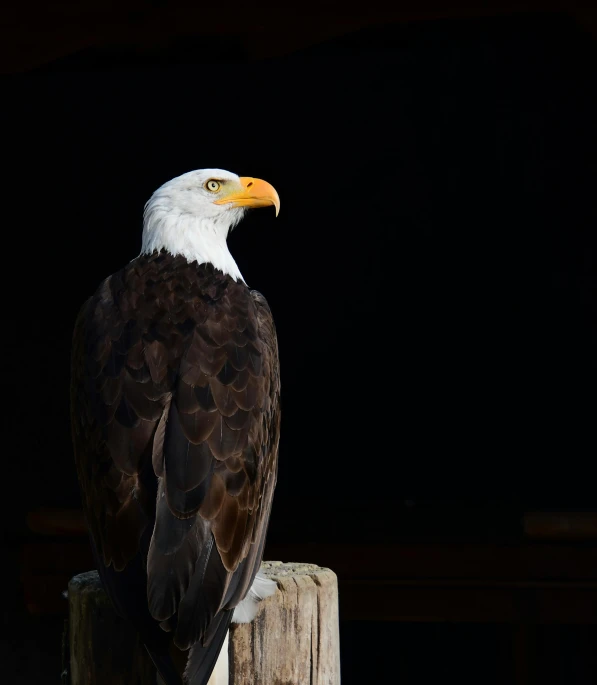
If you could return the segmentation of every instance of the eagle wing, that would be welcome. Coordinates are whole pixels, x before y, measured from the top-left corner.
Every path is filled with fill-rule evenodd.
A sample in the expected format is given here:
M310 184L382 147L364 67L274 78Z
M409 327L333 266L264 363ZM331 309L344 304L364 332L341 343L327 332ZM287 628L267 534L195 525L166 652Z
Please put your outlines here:
M231 618L233 609L249 590L261 561L277 471L280 387L276 335L271 313L264 297L206 267L198 278L197 267L163 254L139 259L105 281L81 311L76 323L73 343L71 404L74 448L84 507L100 572L116 607L135 622L159 668L166 633L179 650L191 649L184 680L201 684L208 677Z

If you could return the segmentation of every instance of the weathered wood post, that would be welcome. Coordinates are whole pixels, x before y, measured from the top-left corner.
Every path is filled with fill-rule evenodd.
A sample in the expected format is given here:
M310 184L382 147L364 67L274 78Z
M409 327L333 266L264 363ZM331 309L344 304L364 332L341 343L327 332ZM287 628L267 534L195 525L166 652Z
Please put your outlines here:
M68 584L69 611L70 685L156 685L156 670L152 662L132 626L118 615L103 588L96 570L75 576Z
M230 685L284 685L288 684L329 685L340 685L340 673L337 577L332 571L312 564L300 563L265 562L261 567L266 576L277 582L278 590L272 597L262 603L263 607L253 623L233 625L230 635Z
M277 583L279 591L261 603L256 619L252 623L232 625L229 642L230 685L340 685L340 673L337 577L331 570L303 563L263 562L262 572ZM69 632L71 685L156 685L156 670L132 627L117 615L102 587L96 571L75 576L69 583Z

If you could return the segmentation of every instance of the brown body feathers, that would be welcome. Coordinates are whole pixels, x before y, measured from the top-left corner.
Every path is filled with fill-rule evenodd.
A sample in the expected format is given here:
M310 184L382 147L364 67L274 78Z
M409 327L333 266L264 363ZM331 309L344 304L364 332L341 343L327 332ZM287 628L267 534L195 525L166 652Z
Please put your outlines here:
M74 447L85 512L100 573L116 606L136 624L166 682L180 682L181 669L169 663L173 643L178 650L196 649L195 663L187 668L188 683L202 683L217 646L223 639L234 607L245 596L260 565L276 477L280 414L279 401L280 385L276 336L271 314L264 297L207 264L190 263L182 257L156 252L141 256L104 281L82 309L77 320L73 341L71 406Z

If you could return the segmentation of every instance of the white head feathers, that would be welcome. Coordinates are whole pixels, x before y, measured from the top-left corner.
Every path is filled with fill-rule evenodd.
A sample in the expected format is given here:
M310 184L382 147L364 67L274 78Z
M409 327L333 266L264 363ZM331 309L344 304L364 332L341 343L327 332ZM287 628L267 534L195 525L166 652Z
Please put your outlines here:
M142 242L142 254L164 249L173 255L182 255L189 261L196 260L199 264L210 263L216 268L231 276L235 280L244 280L235 261L229 251L226 240L229 233L243 217L247 204L240 206L226 199L237 197L242 189L241 178L235 174L219 169L203 169L186 173L169 181L156 190L145 206ZM220 198L221 204L214 203Z

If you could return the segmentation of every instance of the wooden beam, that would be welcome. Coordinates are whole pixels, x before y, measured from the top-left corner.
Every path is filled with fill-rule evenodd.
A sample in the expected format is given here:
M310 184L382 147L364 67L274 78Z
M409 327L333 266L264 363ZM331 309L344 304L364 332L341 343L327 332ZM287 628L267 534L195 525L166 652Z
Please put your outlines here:
M498 583L399 581L376 582L372 581L347 581L339 580L341 598L340 615L342 620L394 621L401 622L441 622L480 623L597 625L597 583Z
M3 73L17 73L32 69L85 49L112 44L126 44L139 51L162 49L167 52L168 45L175 37L236 37L246 44L249 57L253 59L279 56L337 36L372 26L400 22L485 17L531 12L562 12L574 17L592 32L597 29L597 12L591 3L568 2L564 0L514 2L505 0L490 0L482 4L468 0L456 4L441 0L403 1L395 4L377 0L359 5L327 0L321 2L306 0L299 5L266 2L260 6L230 0L224 13L220 4L190 3L180 0L149 5L135 0L107 4L98 0L82 2L66 1L31 8L28 3L13 3L4 10L0 46L0 65Z
M469 581L597 581L597 544L470 544L431 543L409 544L399 542L386 544L266 544L266 555L270 558L299 558L305 554L317 564L334 568L340 579L351 580L374 578L379 581L388 580L431 580L435 579Z

